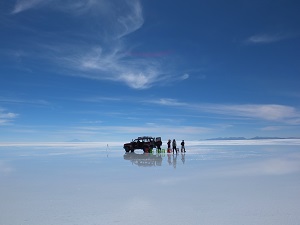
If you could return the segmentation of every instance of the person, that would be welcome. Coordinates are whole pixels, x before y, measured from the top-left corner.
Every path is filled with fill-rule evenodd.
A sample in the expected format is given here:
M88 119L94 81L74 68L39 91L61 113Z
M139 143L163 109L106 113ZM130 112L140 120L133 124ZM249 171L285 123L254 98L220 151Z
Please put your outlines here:
M162 141L158 141L157 144L157 149L159 153L161 150Z
M177 140L173 139L172 145L173 151L173 155L175 150L177 154L176 141Z
M171 140L169 139L167 143L168 148L167 150L168 154L171 150Z
M185 144L184 140L182 140L181 145L181 152L186 152L185 148Z

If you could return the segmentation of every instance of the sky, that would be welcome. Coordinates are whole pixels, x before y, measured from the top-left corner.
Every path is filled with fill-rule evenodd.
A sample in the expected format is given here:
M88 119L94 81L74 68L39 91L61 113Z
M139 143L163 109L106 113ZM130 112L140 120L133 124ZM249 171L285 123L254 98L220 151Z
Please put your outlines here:
M206 1L192 0L187 1L119 0L13 0L0 2L0 142L53 141L128 141L139 136L161 136L163 140L171 139L200 140L217 137L243 137L250 138L256 136L300 137L300 25L300 2L296 0L231 0L227 1L215 0Z

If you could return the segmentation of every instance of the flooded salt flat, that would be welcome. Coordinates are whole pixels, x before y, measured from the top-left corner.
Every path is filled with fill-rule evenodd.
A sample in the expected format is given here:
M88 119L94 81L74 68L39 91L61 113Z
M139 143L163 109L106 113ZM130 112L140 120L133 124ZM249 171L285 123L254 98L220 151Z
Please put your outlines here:
M275 143L255 144L214 144L210 143L187 145L187 152L175 154L163 152L144 153L140 150L133 153L127 153L119 146L83 143L71 145L67 144L31 145L4 145L0 147L0 225L71 224L181 224L263 224L300 224L300 146L297 142L288 145Z

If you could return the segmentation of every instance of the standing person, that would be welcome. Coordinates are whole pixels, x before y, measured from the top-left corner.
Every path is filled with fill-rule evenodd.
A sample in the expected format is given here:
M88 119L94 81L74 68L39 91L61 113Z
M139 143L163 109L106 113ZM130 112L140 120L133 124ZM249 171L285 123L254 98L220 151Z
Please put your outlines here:
M167 150L168 154L171 150L171 140L169 139L167 143L168 148Z
M181 152L186 152L185 148L185 144L184 140L182 140L181 145Z
M173 154L174 154L174 150L175 150L177 154L176 141L177 140L173 139L172 145L173 150Z
M157 144L156 142L158 152L161 152L161 148L162 142L160 139L158 142L157 140Z

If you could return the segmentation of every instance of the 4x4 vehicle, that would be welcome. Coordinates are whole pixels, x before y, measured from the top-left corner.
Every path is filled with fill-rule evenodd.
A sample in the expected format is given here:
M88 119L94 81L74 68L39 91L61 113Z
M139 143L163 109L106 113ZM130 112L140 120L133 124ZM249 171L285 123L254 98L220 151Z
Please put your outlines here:
M135 149L141 149L145 152L146 152L151 149L155 148L160 149L160 148L162 144L161 137L156 137L156 138L148 136L142 136L144 137L139 137L133 140L129 143L125 143L124 146L123 146L126 152L134 152Z

